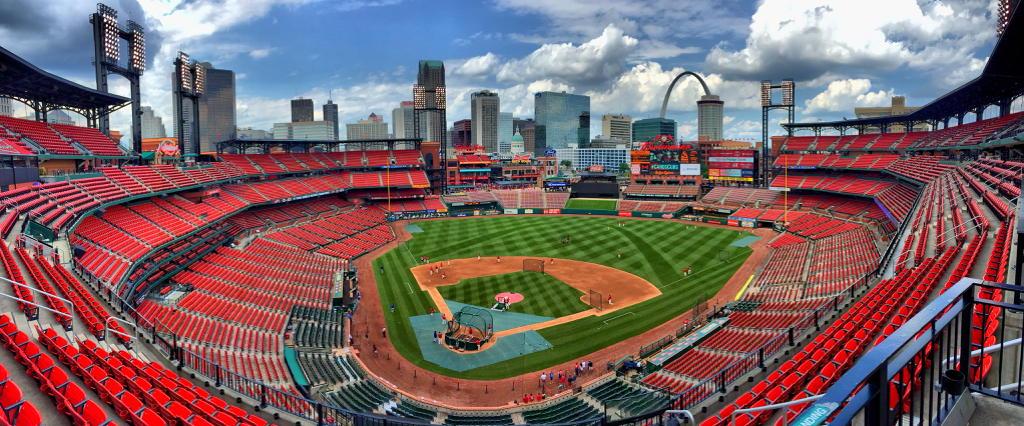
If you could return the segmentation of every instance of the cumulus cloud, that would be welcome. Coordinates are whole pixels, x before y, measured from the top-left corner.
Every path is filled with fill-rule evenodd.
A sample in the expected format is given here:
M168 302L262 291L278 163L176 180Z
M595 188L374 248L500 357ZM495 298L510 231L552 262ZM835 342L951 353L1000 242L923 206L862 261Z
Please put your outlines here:
M248 52L248 55L253 59L263 59L269 56L273 52L274 48L258 48L260 49L255 49Z
M522 59L509 61L502 65L496 76L499 81L523 82L547 78L561 79L571 84L592 85L608 81L620 73L627 57L634 52L637 46L637 39L625 34L622 30L613 25L608 25L599 36L579 45L571 43L544 44Z
M658 62L646 62L635 65L616 79L608 89L591 91L586 93L592 97L592 110L616 111L623 110L652 113L659 111L666 91L672 80L686 69L679 67L664 69ZM726 108L752 108L759 105L759 87L756 82L733 81L724 80L720 75L713 74L703 76L712 93L720 96L726 103ZM670 98L669 111L695 111L696 101L704 94L701 86L696 79L688 77L678 81Z
M886 104L893 95L893 91L879 90L871 92L871 81L867 79L846 79L831 82L826 89L807 101L803 114L813 114L821 112L851 112L855 106L880 106Z
M494 73L500 63L499 57L493 53L489 52L483 55L470 58L460 63L455 63L452 72L455 74L470 77L482 77Z
M822 0L765 0L753 15L744 47L732 51L726 46L716 46L706 57L707 64L727 77L751 79L792 77L798 80L810 80L836 68L864 70L870 72L892 70L905 65L919 71L929 72L940 66L945 70L969 65L973 51L994 37L991 14L986 13L989 6L988 1L970 0L955 3L933 2L921 5L916 0L863 0L855 2L838 2Z

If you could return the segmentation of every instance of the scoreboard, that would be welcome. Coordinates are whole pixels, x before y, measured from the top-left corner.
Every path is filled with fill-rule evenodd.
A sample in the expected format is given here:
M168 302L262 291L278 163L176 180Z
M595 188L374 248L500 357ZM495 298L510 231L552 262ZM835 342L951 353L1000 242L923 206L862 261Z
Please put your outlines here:
M757 150L708 150L706 153L706 162L708 173L708 179L712 181L720 181L745 182L752 183L757 175Z
M631 171L633 175L665 175L688 176L700 176L701 170L698 152L691 146L686 145L674 146L652 146L645 150L631 151Z

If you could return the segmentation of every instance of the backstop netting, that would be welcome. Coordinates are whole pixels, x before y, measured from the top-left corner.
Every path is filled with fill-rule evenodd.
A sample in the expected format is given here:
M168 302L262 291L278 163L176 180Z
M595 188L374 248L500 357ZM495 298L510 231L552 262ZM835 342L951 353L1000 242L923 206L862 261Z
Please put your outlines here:
M604 305L605 301L603 297L602 293L591 289L588 294L589 298L589 305L595 309L599 311L603 310Z
M528 271L544 273L544 267L545 263L544 260L538 259L524 259L522 271Z

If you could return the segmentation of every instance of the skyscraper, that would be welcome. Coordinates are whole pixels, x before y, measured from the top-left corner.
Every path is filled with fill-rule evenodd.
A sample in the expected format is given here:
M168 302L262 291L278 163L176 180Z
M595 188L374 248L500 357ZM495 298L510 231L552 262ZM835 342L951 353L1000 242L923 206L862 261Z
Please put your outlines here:
M535 94L535 140L534 153L539 156L544 155L548 149L564 148L572 144L589 141L589 123L590 101L589 96L571 94L564 92L541 92ZM581 126L585 123L586 127Z
M508 154L511 146L511 142L513 134L513 117L511 112L499 112L498 117L498 124L497 128L498 132L498 152L502 154Z
M381 116L377 116L375 113L371 113L366 120L360 120L356 123L350 123L346 124L346 140L375 139L384 139L388 138L388 127L386 122L384 122Z
M200 152L211 152L216 151L216 143L236 139L236 104L235 75L233 71L213 68L212 64L204 62L199 65L206 68L206 90L199 102L200 124Z
M323 117L323 121L333 122L334 135L334 139L337 140L338 139L339 131L338 105L334 103L329 99L327 103L322 106Z
M447 127L446 120L446 102L445 69L442 61L434 60L420 60L418 67L417 83L413 89L414 115L415 136L427 141L435 141L442 142L442 153L444 153L447 145L445 133ZM420 117L425 117L422 121Z
M395 138L413 138L415 130L414 122L413 101L402 101L399 107L392 110L392 122L393 134Z
M142 135L143 138L163 138L167 137L166 130L161 117L157 116L150 106L141 106L142 117L141 115Z
M660 135L671 135L674 139L676 136L676 124L675 120L655 117L657 118L640 119L633 122L632 133L632 139L634 143L642 143L650 141L654 137Z
M291 100L291 122L303 122L314 121L314 107L312 99L307 99L299 98Z
M72 117L64 110L52 110L47 113L47 120L49 123L67 125L76 125L76 123Z
M631 135L631 129L632 119L629 115L617 114L604 114L602 117L602 134L605 139L613 140L617 140L627 144L632 140Z
M467 147L473 144L473 129L472 120L466 119L454 122L451 134L452 145L455 147Z
M307 121L301 122L274 123L272 131L273 139L282 140L314 140L321 141L336 140L332 123L325 121Z
M235 76L233 71L214 68L208 61L196 65L204 68L206 77L205 91L199 98L199 152L215 152L217 143L236 138L236 114L235 103L236 99ZM193 102L186 102L179 111L177 97L173 97L173 104L175 115L175 126L184 119L185 141L179 141L179 146L186 147L192 146L189 139L192 135L193 117ZM172 82L175 77L172 71Z
M719 141L723 139L723 116L724 102L716 95L703 95L697 103L698 109L698 140Z
M498 152L498 118L500 107L500 100L498 94L485 90L471 94L471 112L473 145L484 147L485 152L492 153Z

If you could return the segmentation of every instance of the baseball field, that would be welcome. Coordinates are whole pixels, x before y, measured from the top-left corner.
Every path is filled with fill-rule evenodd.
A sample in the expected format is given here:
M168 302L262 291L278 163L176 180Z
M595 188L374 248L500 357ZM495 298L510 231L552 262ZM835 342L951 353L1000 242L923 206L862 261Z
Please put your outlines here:
M686 224L682 222L575 216L498 216L483 218L423 221L411 239L374 260L373 267L391 342L406 359L426 369L453 377L487 380L516 376L580 357L664 323L718 292L751 253L751 249L735 242L751 235L743 231ZM639 276L661 291L659 296L601 315L593 315L538 330L541 336L551 344L552 348L484 367L460 372L449 370L423 359L409 318L438 310L429 294L419 287L410 269L418 266L423 256L434 262L450 259L470 259L479 256L525 256L574 260L599 264ZM507 285L502 284L502 275L475 278L473 283L462 281L440 290L450 300L465 299L464 303L491 303L497 290L537 294L529 306L521 305L522 309L548 309L544 314L577 312L588 307L580 302L580 293L555 280L515 273L507 275ZM555 289L540 290L541 283L551 284ZM685 276L681 271L692 267L691 275Z

